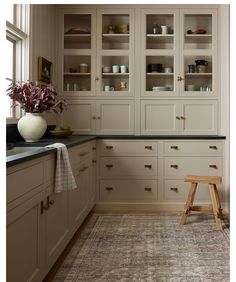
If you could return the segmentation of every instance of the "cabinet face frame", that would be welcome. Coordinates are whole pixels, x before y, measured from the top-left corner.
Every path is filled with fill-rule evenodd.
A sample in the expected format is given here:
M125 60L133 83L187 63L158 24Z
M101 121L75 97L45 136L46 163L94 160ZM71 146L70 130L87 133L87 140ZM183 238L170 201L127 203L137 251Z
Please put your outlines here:
M76 9L68 8L59 9L58 24L58 43L59 41L58 48L59 55L58 70L59 77L58 82L58 86L63 96L70 97L91 96L95 96L95 89L96 59L95 53L96 47L96 9L86 9L82 8ZM64 16L68 14L75 15L91 15L91 48L87 49L64 49ZM70 57L68 56L81 56L79 57L85 56L90 57L90 61L91 65L89 66L90 70L90 84L91 88L87 91L66 91L64 83L64 56ZM71 74L72 78L75 74ZM82 77L79 74L78 77Z

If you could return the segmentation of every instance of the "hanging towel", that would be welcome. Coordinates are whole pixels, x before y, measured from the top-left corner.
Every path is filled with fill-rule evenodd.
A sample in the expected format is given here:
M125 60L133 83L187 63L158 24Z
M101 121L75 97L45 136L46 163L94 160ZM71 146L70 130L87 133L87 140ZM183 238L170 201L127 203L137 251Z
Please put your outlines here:
M72 171L67 148L63 143L55 143L47 146L45 147L52 148L56 148L57 150L57 161L56 165L55 182L55 192L59 193L60 192L67 190L72 190L77 188L76 182Z

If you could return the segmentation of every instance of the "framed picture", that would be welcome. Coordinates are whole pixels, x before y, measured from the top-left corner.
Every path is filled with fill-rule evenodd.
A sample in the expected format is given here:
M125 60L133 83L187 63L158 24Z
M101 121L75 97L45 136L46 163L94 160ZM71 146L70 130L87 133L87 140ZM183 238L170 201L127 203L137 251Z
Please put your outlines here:
M44 58L39 56L38 59L38 80L46 83L50 83L52 80L52 63Z

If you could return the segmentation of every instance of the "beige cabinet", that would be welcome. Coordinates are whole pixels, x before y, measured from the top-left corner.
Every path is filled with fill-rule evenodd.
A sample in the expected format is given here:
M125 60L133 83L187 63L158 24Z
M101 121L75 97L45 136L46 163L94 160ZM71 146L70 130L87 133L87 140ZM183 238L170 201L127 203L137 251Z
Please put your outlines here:
M141 101L141 134L155 135L162 134L180 134L187 135L212 134L217 134L217 121L218 106L217 101L213 100L194 100L145 100Z
M100 100L96 101L92 100L68 100L68 109L64 112L63 117L63 124L70 124L72 130L79 134L134 134L134 102L131 100Z

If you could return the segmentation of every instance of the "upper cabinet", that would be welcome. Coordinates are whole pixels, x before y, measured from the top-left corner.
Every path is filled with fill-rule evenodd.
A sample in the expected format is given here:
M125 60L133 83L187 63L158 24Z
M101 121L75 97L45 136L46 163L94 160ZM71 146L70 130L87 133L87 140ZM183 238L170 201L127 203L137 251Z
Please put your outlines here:
M142 36L141 41L141 54L142 62L141 85L141 96L150 96L154 97L167 96L192 96L196 97L217 96L217 14L215 9L141 9L141 32Z

